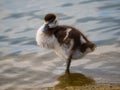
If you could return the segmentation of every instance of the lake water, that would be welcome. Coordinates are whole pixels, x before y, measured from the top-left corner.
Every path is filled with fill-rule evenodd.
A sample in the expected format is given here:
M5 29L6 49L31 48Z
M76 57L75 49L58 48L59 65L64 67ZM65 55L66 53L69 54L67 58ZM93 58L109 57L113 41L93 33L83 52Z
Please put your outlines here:
M27 88L49 87L60 86L62 82L58 78L64 77L64 73L65 67L64 65L65 61L61 60L51 51L41 48L36 45L35 36L38 28L42 25L45 14L49 13L53 13L58 14L59 24L64 24L73 26L77 28L81 31L92 41L97 45L96 51L88 55L84 58L80 60L73 61L71 67L71 75L78 77L83 77L86 81L89 80L93 81L96 83L120 83L120 0L75 0L38 0L40 1L32 0L1 0L0 3L0 69L1 67L0 74L0 84L1 90L6 89ZM83 83L79 85L84 85ZM90 79L87 77L91 77ZM81 78L78 79L81 80ZM79 84L74 84L77 85Z

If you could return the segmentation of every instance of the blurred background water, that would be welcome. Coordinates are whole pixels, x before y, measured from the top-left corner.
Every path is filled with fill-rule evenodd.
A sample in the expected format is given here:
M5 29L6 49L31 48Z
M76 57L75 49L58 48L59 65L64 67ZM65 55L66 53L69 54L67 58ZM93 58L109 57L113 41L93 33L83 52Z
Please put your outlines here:
M120 35L120 5L120 1L119 0L115 1L109 0L90 0L84 1L86 0L81 0L73 1L75 0L67 1L69 0L63 1L64 0L58 1L54 0L50 1L46 1L40 0L41 1L27 0L23 0L19 1L13 0L1 0L0 3L0 13L1 11L0 20L0 30L0 55L16 54L20 54L36 52L42 52L42 49L39 49L37 45L36 47L35 36L36 32L43 22L43 18L45 14L49 13L53 13L57 14L60 21L59 24L64 24L71 25L79 29L87 35L90 39L96 43L101 45L109 41L118 39Z
M36 32L38 28L42 25L45 14L50 13L54 13L58 15L59 23L60 24L64 24L73 26L79 29L92 41L99 47L110 45L108 48L108 51L112 50L112 45L115 45L115 50L119 52L120 44L120 0L47 0L49 1L43 0L0 0L0 60L1 58L0 65L1 69L2 69L0 73L1 75L1 85L4 85L3 86L8 82L16 81L19 85L24 82L28 83L32 82L33 84L32 79L31 79L27 81L23 81L32 73L32 74L36 73L36 75L33 75L33 78L36 83L38 83L34 85L46 84L45 79L43 80L41 79L48 77L46 73L51 75L52 76L51 80L46 79L48 83L49 82L54 81L55 75L48 71L52 70L58 66L60 64L61 66L63 62L60 61L53 53L49 53L48 50L40 48L36 45L35 38ZM111 55L117 55L113 58L118 60L115 65L115 66L119 67L120 65L119 58L119 53L112 52L106 55L109 55L104 57L108 57ZM115 76L118 83L120 80L119 76L120 74L119 72L118 76ZM11 74L12 80L10 77L8 78L4 76L8 74L10 76ZM55 72L56 74L60 74L57 69ZM45 63L46 67L45 68L43 62L43 61L47 61ZM44 73L43 72L49 68L50 69ZM38 63L38 67L34 68ZM13 78L14 74L17 78ZM97 58L101 58L100 54L99 56ZM117 69L117 74L119 71L119 69ZM39 72L36 72L37 68ZM24 80L19 80L18 78L22 79ZM87 71L83 73L90 72L88 71ZM51 67L53 68L51 70L50 67ZM102 48L103 50L106 48ZM73 62L73 66L75 65ZM35 77L39 76L39 78ZM89 75L89 73L86 74ZM43 54L46 53L48 54ZM55 59L57 58L58 60ZM48 60L50 59L51 61ZM29 68L31 67L32 69ZM60 70L63 71L65 70Z

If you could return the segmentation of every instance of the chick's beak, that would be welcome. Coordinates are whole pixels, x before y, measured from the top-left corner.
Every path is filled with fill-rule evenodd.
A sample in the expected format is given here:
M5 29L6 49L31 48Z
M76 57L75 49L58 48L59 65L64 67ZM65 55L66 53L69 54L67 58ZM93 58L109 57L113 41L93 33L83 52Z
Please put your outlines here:
M44 33L49 27L48 24L45 24L43 30Z

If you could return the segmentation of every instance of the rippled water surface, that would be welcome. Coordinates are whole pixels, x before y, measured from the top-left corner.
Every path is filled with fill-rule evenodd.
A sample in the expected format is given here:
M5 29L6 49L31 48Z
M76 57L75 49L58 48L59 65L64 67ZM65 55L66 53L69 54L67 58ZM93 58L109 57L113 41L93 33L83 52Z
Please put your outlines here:
M9 88L13 90L17 88L28 88L33 87L31 88L58 86L65 84L63 85L74 85L79 86L92 83L91 82L100 83L120 83L120 0L47 0L49 1L43 0L38 1L34 0L1 0L0 3L0 69L1 67L0 74L0 87L3 89ZM64 74L65 67L64 65L65 61L61 60L52 52L41 48L36 45L35 38L36 32L37 30L43 22L44 15L48 13L53 13L58 14L59 24L64 24L73 26L79 29L92 41L98 46L95 52L88 55L84 58L80 60L73 61L71 67L71 76L74 84L69 84L70 79L67 75L67 81L63 82L61 81L65 80L60 78L66 78L66 74ZM82 84L75 84L74 80L74 76L79 78L78 79ZM81 80L88 80L86 83Z

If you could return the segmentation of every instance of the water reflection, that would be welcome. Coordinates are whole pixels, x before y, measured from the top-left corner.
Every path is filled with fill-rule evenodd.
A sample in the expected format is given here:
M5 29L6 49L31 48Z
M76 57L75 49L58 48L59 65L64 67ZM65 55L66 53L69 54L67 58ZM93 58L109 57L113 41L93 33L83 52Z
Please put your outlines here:
M57 88L63 88L71 86L82 86L86 85L95 84L95 80L94 80L91 78L81 73L74 73L66 72L66 73L58 77L58 79L59 83L54 87Z

